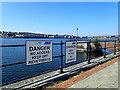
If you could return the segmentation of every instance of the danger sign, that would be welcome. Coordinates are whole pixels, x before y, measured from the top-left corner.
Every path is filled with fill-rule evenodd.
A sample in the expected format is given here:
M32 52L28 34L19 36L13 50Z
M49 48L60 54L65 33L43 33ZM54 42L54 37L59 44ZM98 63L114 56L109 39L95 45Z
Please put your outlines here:
M26 41L26 65L30 65L37 64L41 63L48 62L52 61L52 41Z

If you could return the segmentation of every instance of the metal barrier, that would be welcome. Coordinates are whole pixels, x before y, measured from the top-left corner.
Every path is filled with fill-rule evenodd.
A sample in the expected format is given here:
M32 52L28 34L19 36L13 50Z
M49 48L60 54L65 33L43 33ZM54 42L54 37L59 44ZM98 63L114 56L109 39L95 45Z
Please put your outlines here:
M60 45L60 51L61 49L60 54L59 56L54 56L51 58L56 58L60 57L61 61L60 62L60 67L59 70L60 68L60 73L63 73L64 72L63 69L64 68L62 64L63 64L63 57L66 55L63 55L63 50L62 52L63 48L63 44L66 44L61 41L60 43L53 43L53 45ZM88 64L90 64L91 56L91 52L95 49L91 49L91 43L94 43L94 41L90 41L86 42L82 41L84 42L77 42L77 44L82 43L87 43L87 48L86 55L87 55L86 59L88 62ZM23 62L12 63L10 64L0 65L0 67L4 67L14 65L26 63L26 61L21 61ZM22 45L1 45L0 47L18 47L27 46L24 44L20 44ZM110 42L112 41L98 41L100 42L104 42L104 48L101 49L104 49L104 55L103 55L105 59L106 57L106 48L107 50L106 42ZM114 43L114 47L108 47L110 48L114 48L114 54L116 54L116 40L112 42L115 42ZM46 73L47 73L47 72L46 71ZM8 84L8 83L7 82L7 84Z
M116 53L116 40L112 41L96 41L99 42L104 42L104 48L100 48L103 49L104 49L104 54L103 55L105 59L106 57L106 49L109 48L114 48L114 56ZM94 41L89 41L87 44L87 56L88 64L90 64L91 56L91 52L94 51L95 49L91 49L91 45L89 44L96 42ZM114 47L107 47L106 44L108 42L114 42ZM97 49L96 50L100 50L101 49Z

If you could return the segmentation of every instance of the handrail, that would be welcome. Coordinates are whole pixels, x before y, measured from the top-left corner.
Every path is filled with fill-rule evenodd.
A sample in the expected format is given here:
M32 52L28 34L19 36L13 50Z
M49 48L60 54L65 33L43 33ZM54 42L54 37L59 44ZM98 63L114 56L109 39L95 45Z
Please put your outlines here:
M25 46L25 44L20 44L22 45L0 45L0 47L14 47Z
M1 65L0 66L1 67L9 66L14 65L26 63L26 61L22 61L20 62L14 63ZM60 55L58 56L54 56L51 58L56 58L61 57L66 55Z
M0 47L17 47L22 46L26 46L26 44L20 44L18 45L0 45ZM94 43L95 41L80 41L82 42L77 41L77 44L82 43L88 43L89 42ZM57 45L64 44L66 43L53 43L53 45ZM98 42L114 42L112 41L96 41ZM117 44L116 43L116 45L117 45Z
M0 45L0 47L17 47L22 46L26 46L26 44L20 44L18 45ZM53 43L53 45L57 45L64 44L66 43Z
M21 61L23 62L19 62L10 64L0 65L0 67L2 67L14 65L26 63L26 61Z

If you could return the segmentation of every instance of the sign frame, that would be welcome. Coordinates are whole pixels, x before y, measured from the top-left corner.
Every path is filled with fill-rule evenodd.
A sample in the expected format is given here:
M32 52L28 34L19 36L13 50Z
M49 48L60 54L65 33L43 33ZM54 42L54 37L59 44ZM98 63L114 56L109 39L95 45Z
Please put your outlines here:
M65 64L74 63L72 62L77 62L77 41L65 41ZM67 62L66 53L66 43L69 42L76 42L76 60L75 61Z
M37 41L44 42L42 41L46 42L44 41L49 42L49 41L52 42L52 52L51 50L52 57L51 61L48 61L51 62L53 61L53 41L51 40L26 40L25 42L26 46L25 47L26 57L25 58L26 62L26 66L29 66L36 65L44 63L48 63L48 62L44 62L35 64L27 65L27 42L30 41Z

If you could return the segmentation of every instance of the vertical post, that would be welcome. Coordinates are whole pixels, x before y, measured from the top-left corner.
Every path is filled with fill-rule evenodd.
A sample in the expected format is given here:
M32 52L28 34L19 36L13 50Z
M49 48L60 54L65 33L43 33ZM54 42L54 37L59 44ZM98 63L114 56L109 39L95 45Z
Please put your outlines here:
M60 47L61 45L61 55L60 59L61 57L60 66L60 73L63 73L63 69L62 62L63 58L62 45L63 44L61 40Z
M78 27L77 30L77 35L76 40L78 40Z
M104 49L104 58L106 58L106 42L105 40Z
M89 48L90 52L89 53L89 63L90 65L91 55L91 41L90 39Z
M89 48L88 50L88 41L87 43L87 47L86 56L86 60L88 60L88 54L89 56L88 52Z
M87 56L88 64L90 64L91 54L91 50L90 43L92 42L88 42L87 45L87 52L88 52Z
M116 53L116 41L115 39L114 46L114 56Z

